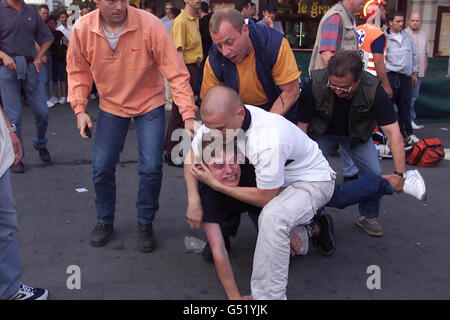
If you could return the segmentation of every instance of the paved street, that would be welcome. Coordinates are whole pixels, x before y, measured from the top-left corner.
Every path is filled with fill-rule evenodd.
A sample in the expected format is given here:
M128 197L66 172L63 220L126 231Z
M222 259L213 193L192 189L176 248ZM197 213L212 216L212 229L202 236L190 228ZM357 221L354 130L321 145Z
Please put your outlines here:
M16 236L19 243L23 267L23 283L48 288L52 299L226 299L225 294L216 275L213 265L202 260L201 255L186 252L184 237L188 235L206 239L202 230L190 230L185 218L186 194L182 169L164 165L159 211L153 226L157 241L157 250L144 255L137 250L136 213L135 204L138 185L138 176L136 167L137 145L134 131L130 130L117 171L117 197L115 235L111 242L100 248L90 247L89 235L95 224L94 192L92 182L92 140L82 140L76 129L76 120L68 104L50 109L49 140L48 147L53 161L48 165L41 162L36 151L32 148L33 116L29 107L24 107L23 128L26 174L10 174L18 214L20 231ZM357 207L341 210L326 209L334 218L337 251L326 259L313 249L306 257L297 257L291 261L287 294L289 299L450 299L450 209L450 161L443 161L437 168L420 168L428 188L428 201L424 203L404 194L385 197L382 206L381 223L384 229L383 237L375 238L365 235L354 223L357 216ZM245 214L237 238L232 239L231 263L242 294L249 294L253 251L257 233ZM446 147L450 147L450 133L440 128L450 128L450 123L425 123L425 129L415 131L418 137L439 137ZM65 271L74 264L81 269L81 289L69 290L66 283L70 275ZM381 273L381 289L369 290L365 282L371 275L366 270L373 265L379 266ZM392 171L392 160L382 160L382 166L387 174ZM96 102L90 101L88 113L95 118L97 113ZM330 158L331 165L340 173L340 159ZM88 192L78 193L76 188L86 188Z

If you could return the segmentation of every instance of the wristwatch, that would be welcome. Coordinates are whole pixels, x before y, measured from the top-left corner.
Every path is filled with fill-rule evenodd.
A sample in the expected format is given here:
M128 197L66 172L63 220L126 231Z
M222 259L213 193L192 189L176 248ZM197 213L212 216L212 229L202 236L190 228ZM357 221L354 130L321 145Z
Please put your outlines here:
M394 171L394 174L401 176L404 180L405 178L404 173L398 171Z
M8 132L10 133L18 131L17 130L17 129L15 125L16 124L11 124L11 126L12 127L8 128Z

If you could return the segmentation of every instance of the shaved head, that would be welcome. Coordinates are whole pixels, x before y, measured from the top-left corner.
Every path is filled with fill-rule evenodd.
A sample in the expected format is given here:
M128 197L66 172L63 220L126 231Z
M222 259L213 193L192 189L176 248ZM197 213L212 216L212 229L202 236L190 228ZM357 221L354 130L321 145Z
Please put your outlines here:
M418 31L420 27L421 22L421 18L419 13L418 12L414 12L412 13L411 14L408 23L409 27L414 31Z
M227 132L230 128L232 131L241 129L245 116L245 112L243 104L239 96L235 90L224 86L219 85L211 88L206 92L200 108L200 114L204 125L210 129L217 129L225 139L223 140L227 142L236 135L228 135Z
M234 114L239 109L243 107L242 101L236 91L228 87L218 85L209 89L206 93L203 100L201 105L200 112L202 119L205 117L209 117L218 115L225 116L229 116Z

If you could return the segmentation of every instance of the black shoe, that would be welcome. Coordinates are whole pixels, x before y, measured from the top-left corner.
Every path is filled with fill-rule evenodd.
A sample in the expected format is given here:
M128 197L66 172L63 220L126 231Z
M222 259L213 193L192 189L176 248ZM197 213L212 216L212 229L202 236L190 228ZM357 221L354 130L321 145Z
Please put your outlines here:
M327 214L322 215L317 218L321 228L321 231L317 238L318 251L324 256L329 256L333 254L335 250L335 245L333 237L334 235L334 229L333 222L331 216Z
M153 251L155 247L156 243L153 233L152 227L152 223L145 224L145 225L138 222L138 247L141 252L147 253Z
M12 172L15 173L24 173L25 170L24 165L21 160L17 165L14 165L14 164L10 167Z
M183 163L179 164L176 164L172 161L170 156L166 153L164 156L164 161L170 166L178 167L179 168L183 168L184 166L184 164Z
M40 159L44 162L49 163L51 159L49 151L45 147L43 148L39 148L38 150Z
M213 256L212 251L209 245L209 243L207 243L203 250L201 254L202 258L206 261L211 262L213 261ZM231 244L228 236L224 236L225 247L226 247L227 252L230 252L231 250Z
M99 222L98 222L95 227L93 231L92 230L90 238L91 242L91 245L95 247L100 247L105 245L108 241L110 237L113 232L113 224L106 224Z

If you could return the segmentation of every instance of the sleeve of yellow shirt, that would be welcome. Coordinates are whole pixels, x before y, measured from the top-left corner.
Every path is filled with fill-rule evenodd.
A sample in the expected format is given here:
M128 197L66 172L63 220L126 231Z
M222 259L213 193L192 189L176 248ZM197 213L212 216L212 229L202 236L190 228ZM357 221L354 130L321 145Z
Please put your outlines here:
M183 50L185 46L185 26L180 19L175 19L172 24L171 29L171 37L176 49L182 48L181 49Z
M200 97L202 100L207 90L216 85L223 84L224 84L217 79L210 65L209 60L209 55L205 63L203 74L203 80L200 95Z
M279 85L283 85L295 80L300 77L301 73L298 69L297 63L295 57L291 48L286 38L283 38L278 55L277 61L275 65L272 69L272 73L276 84Z

